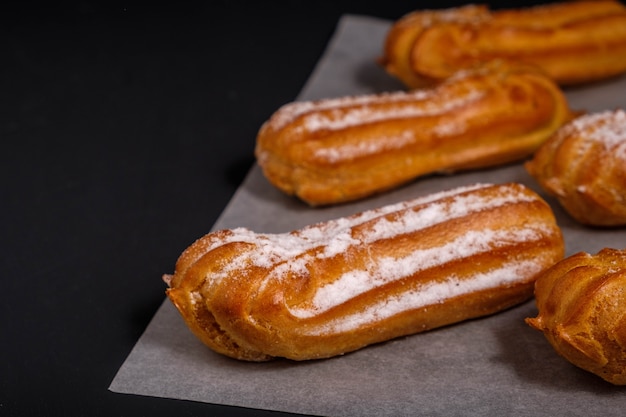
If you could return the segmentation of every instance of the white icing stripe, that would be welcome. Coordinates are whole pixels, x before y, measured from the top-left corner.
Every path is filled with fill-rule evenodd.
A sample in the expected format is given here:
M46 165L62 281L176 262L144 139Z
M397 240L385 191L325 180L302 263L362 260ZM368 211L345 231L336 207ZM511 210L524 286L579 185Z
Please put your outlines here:
M299 128L312 132L322 129L336 130L363 123L371 123L382 120L412 117L420 117L448 112L452 109L484 96L485 91L477 89L471 89L437 101L433 100L444 95L437 89L418 89L409 92L399 91L386 93L339 97L315 101L294 102L286 104L276 111L264 127L278 132L301 117L304 124ZM478 70L451 77L448 84L454 84L473 75L479 75ZM415 103L410 105L406 103Z
M520 276L531 277L540 272L540 264L533 260L523 262L511 263L495 270L484 273L477 274L471 278L459 280L455 277L450 277L446 281L428 284L417 290L404 293L394 298L383 300L362 311L343 317L334 320L329 323L309 329L305 334L312 335L322 334L327 335L351 331L363 325L368 325L386 319L403 312L442 303L446 300L469 293L499 287L507 284L520 282Z
M409 92L401 91L377 94L370 94L332 98L316 101L304 101L288 103L280 108L272 117L269 122L272 129L277 130L281 129L299 117L307 113L314 111L321 111L344 108L348 106L364 106L376 103L400 103L410 101L416 101L425 100L433 95L432 91L424 89Z
M346 273L333 282L318 289L314 295L311 307L299 309L295 308L290 309L291 314L299 318L308 318L318 315L369 291L384 285L413 275L423 270L441 265L451 261L458 260L518 242L527 242L541 237L541 232L529 228L511 231L507 230L493 230L471 231L444 245L416 251L403 258L388 257L376 260L366 266L367 270L357 270Z
M207 277L208 283L225 278L232 274L245 274L245 269L251 266L273 269L265 279L279 279L290 272L297 274L305 270L306 262L313 262L311 256L303 256L308 251L314 248L323 248L316 256L321 259L332 257L344 252L352 245L369 244L378 240L415 232L425 228L479 211L493 209L506 204L534 200L533 196L522 193L518 188L501 186L496 195L482 196L461 193L489 186L480 184L439 193L414 200L367 211L357 215L307 227L296 233L274 234L258 234L244 228L234 229L223 239L212 243L207 252L219 246L234 242L252 243L255 247L250 251L246 251L216 272ZM361 236L354 229L357 225L372 221L371 227L365 227ZM412 210L411 208L422 204L423 208ZM437 200L451 197L451 201L437 201ZM392 215L393 219L386 219L384 215ZM394 216L397 211L402 214Z
M272 234L258 234L246 228L236 228L231 230L228 236L223 239L216 239L211 241L203 251L208 252L220 246L234 242L244 242L258 244L268 244L295 249L300 248L297 252L295 250L292 256L316 246L320 245L327 240L336 238L353 227L390 213L404 210L408 208L432 202L468 192L492 186L491 184L474 184L436 193L410 200L385 206L375 209L364 211L353 216L331 220L324 223L311 225L300 230L295 234L290 233Z
M336 145L336 144L326 147L321 147L315 150L314 156L327 161L333 163L350 158L356 158L377 153L384 150L400 149L414 142L415 138L414 131L406 130L395 136L378 136L372 140L364 140L353 143L342 144Z
M465 95L452 97L449 99L438 102L426 101L419 102L414 105L390 106L383 107L377 106L357 106L330 113L313 112L303 116L303 122L299 129L309 132L315 132L319 130L340 130L366 123L368 124L388 120L407 118L423 117L441 114L480 98L486 94L480 90L469 90Z
M407 234L441 223L479 211L493 209L511 203L534 201L534 196L521 193L517 190L510 189L498 196L478 196L474 194L461 195L455 198L450 202L433 202L422 209L406 211L401 217L390 221L383 217L376 222L373 229L365 238L366 244L382 239L390 238L400 234Z
M569 135L577 133L584 139L604 144L609 152L613 148L622 145L626 142L626 113L622 110L607 111L585 115L575 119L563 129L565 135Z
M424 205L437 201L465 193L474 191L492 186L492 184L476 184L460 187L450 190L438 192L411 200L388 205L383 207L366 211L350 217L332 220L322 225L313 225L305 228L300 231L300 235L308 237L314 240L321 241L334 234L342 229L347 229L369 221L377 217L381 217L387 214L404 210L415 206Z

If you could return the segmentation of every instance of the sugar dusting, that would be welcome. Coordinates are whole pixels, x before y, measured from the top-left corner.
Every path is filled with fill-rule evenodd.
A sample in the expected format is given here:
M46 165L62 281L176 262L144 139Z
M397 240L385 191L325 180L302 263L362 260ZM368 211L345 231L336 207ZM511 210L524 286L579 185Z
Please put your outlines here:
M603 145L606 152L626 161L626 112L623 110L614 110L588 114L577 118L564 128L562 134L568 136L574 134L582 138L590 143L599 143Z
M402 258L387 257L373 261L365 270L356 270L345 273L335 281L317 290L312 302L312 307L305 309L290 309L291 314L300 318L308 318L319 314L362 294L381 286L415 274L421 271L452 261L461 259L519 242L526 242L541 237L540 230L528 227L520 230L491 230L473 231L463 235L441 246L420 250L413 251L410 255Z
M332 98L315 101L300 101L289 103L281 107L272 117L269 122L272 128L276 130L280 130L293 121L301 116L314 112L345 108L349 106L368 106L368 105L393 102L397 103L408 102L416 100L426 100L433 94L429 91L425 90L416 90L411 92L400 91L377 94L370 94Z
M486 290L510 283L519 282L521 276L530 277L540 272L541 264L533 260L519 262L512 262L490 271L476 274L470 278L460 279L454 276L447 277L444 282L432 282L414 290L405 292L396 297L378 302L361 311L338 318L326 324L309 329L308 334L313 335L346 332L357 328L363 325L371 324L391 317L400 313L442 303L446 300L476 291Z
M367 246L381 240L416 232L422 229L476 212L493 209L508 204L535 200L534 195L526 193L519 186L482 184L475 184L367 211L351 216L309 226L295 232L278 234L259 234L244 228L233 229L221 239L211 239L206 248L207 252L219 246L234 242L251 243L249 250L243 251L220 270L205 277L208 285L226 278L245 278L251 267L266 268L267 272L259 286L261 292L269 283L295 276L308 276L309 268L316 260L330 258L344 253L352 246ZM540 226L528 224L518 230L473 230L437 247L412 251L409 255L397 258L389 257L369 260L365 268L347 272L333 281L317 289L310 300L289 310L296 318L310 318L378 287L443 263L485 252L519 242L526 242L541 238L543 234ZM479 276L469 282L451 278L442 283L429 285L391 301L369 307L367 311L354 314L343 321L331 324L338 329L346 329L374 316L378 319L437 300L443 300L476 288L490 288L512 280L519 280L519 271L531 268L523 262L514 262L509 265ZM493 186L493 192L485 193L473 192Z
M259 137L283 137L292 143L303 139L315 141L314 158L332 163L379 153L386 150L399 149L417 141L420 132L415 128L392 134L386 133L391 129L373 128L388 122L417 119L451 114L456 110L482 99L490 94L489 89L477 88L464 81L473 77L483 77L486 73L482 70L461 71L436 88L420 89L330 98L314 101L299 101L288 103L279 108L261 128ZM441 137L459 135L467 129L467 125L462 118L453 118L449 120L441 122L429 129L429 134ZM351 133L348 129L361 126L373 127L367 131L376 133L367 135L351 134L342 135L344 131ZM334 133L338 133L342 137L341 141L330 140L324 141ZM260 149L257 155L261 163L268 157Z
M219 246L234 242L248 243L252 245L251 251L245 251L218 272L211 275L208 280L218 280L244 270L251 266L270 269L275 268L273 275L279 277L278 271L302 272L306 262L311 260L311 249L320 248L314 256L319 259L332 257L343 252L351 245L369 244L378 240L415 232L427 227L476 212L495 208L506 204L524 201L530 201L534 198L515 187L497 186L499 192L485 196L471 192L484 188L490 187L490 184L476 184L433 194L419 198L365 211L355 215L309 226L295 232L276 234L260 234L245 228L235 228L222 239L211 239L204 251L208 252ZM361 235L354 235L353 228L366 223L369 225Z
M531 195L521 193L518 189L502 189L500 194L486 197L473 194L467 194L458 196L451 201L432 202L419 211L406 211L401 217L391 220L382 216L375 224L370 233L364 237L365 243L371 243L377 240L390 238L397 235L412 233L427 227L485 209L491 209L512 203L535 200Z
M474 184L444 191L362 212L349 217L340 218L321 223L308 226L295 232L275 234L263 234L254 232L246 228L237 228L230 230L222 239L214 239L213 233L198 242L202 247L202 251L207 253L220 246L235 242L249 243L254 245L253 253L243 252L239 258L232 261L222 269L222 273L207 278L213 280L218 279L222 276L228 276L232 271L250 266L255 266L269 268L277 264L294 259L315 247L321 247L325 249L317 256L322 257L330 257L342 252L347 245L361 243L352 237L351 228L378 218L382 220L385 215L406 210L415 207L451 197L457 196L463 198L462 194L492 186L489 184ZM518 198L524 198L524 194L520 194ZM444 221L443 217L437 221ZM512 190L502 190L508 192Z
M348 246L368 243L395 235L413 232L423 228L477 211L489 209L511 202L530 198L516 189L501 187L499 196L480 197L467 192L489 187L489 184L476 184L437 193L423 197L370 210L348 217L309 226L291 233L271 234L256 233L246 228L233 229L221 239L209 239L209 244L204 248L206 253L220 246L235 242L252 244L250 251L244 251L220 270L207 277L208 281L220 280L235 273L239 273L251 266L270 269L276 267L273 275L278 276L275 271L288 272L302 271L305 254L315 248L322 248L315 256L320 259L334 256L345 251ZM354 237L352 231L354 227L369 222L374 222L365 236ZM392 221L385 216L393 213L397 214ZM453 197L453 201L441 201ZM411 210L419 206L420 210Z
M346 157L353 158L363 156L376 154L382 151L387 150L400 149L415 141L415 136L414 131L406 130L397 135L378 136L371 140L365 140L319 148L314 151L314 157L333 163L346 159Z
M386 101L392 103L399 102L403 104L397 106L391 105L381 106L353 105L349 102L345 102L345 107L335 109L329 112L312 112L303 116L303 122L299 129L312 133L321 130L340 130L365 123L374 123L387 120L422 117L441 114L445 113L453 109L466 104L483 96L483 91L471 89L462 94L450 97L444 100L427 99L413 100L407 103L406 97L412 94L417 97L423 95L422 91L401 94L402 100Z
M349 96L312 101L294 102L285 105L275 112L267 123L267 127L277 131L298 120L302 121L298 129L309 132L314 132L322 130L338 130L365 123L375 123L381 121L441 114L480 98L486 95L484 91L476 89L468 89L453 95L446 94L442 95L441 90L431 89L418 89L407 92L401 91L355 96ZM468 77L474 73L468 72L462 76L455 77L453 81Z

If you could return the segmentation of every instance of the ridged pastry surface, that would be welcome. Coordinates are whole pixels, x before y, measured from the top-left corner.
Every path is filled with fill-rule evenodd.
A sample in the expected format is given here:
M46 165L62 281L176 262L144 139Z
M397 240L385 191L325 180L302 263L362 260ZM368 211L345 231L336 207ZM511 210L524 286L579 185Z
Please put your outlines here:
M549 79L535 68L496 62L480 68L461 72L435 88L289 103L275 112L259 131L255 152L258 163L267 179L285 193L296 196L313 206L333 204L359 199L397 187L420 176L440 172L448 172L499 165L529 156L572 115L562 91Z
M626 250L621 250L606 248L594 255L581 252L564 259L540 275L536 282L535 294L538 311L537 317L526 320L529 325L543 333L556 352L575 365L597 375L614 385L626 385Z
M587 225L608 227L626 225L626 112L622 110L614 110L583 115L565 125L539 149L532 160L526 163L526 169L547 191L557 197L561 205L578 221Z
M419 36L428 28L435 25L453 22L461 24L470 24L475 25L490 19L492 14L486 5L469 4L461 7L446 9L420 10L409 13L396 21L387 34L384 44L384 53L379 62L389 74L395 77L411 88L421 88L432 84L439 80L414 71L411 57L414 45Z
M170 287L166 293L196 336L215 351L242 360L261 361L279 357L300 360L330 357L356 350L368 345L497 312L531 298L535 276L564 256L563 240L550 208L538 195L519 184L477 184L379 208L282 234L257 233L243 228L213 232L196 241L180 256L173 276L164 276Z
M385 51L381 62L388 72L413 88L440 81L450 76L456 71L496 59L507 59L537 65L559 84L566 85L585 83L618 75L626 72L626 7L617 0L601 0L597 1L573 1L547 4L531 7L491 11L483 4L450 9L415 11L398 20L389 31L385 44Z

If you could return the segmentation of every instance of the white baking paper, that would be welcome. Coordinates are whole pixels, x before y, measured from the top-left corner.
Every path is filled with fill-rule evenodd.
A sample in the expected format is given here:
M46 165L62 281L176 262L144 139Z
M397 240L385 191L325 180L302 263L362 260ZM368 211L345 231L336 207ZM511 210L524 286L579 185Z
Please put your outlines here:
M589 416L623 416L626 409L626 387L617 387L573 366L557 355L541 334L525 324L523 319L537 313L532 301L499 314L388 342L332 359L298 363L285 360L263 363L240 362L213 353L192 335L173 306L166 299L110 385L110 390L116 392L324 416L437 416L476 415ZM244 226L259 232L285 232L316 222L326 220L445 189L477 182L520 182L536 190L551 203L564 234L568 256L579 251L595 252L605 247L626 248L626 229L600 230L583 227L571 220L551 197L547 197L518 163L498 168L455 175L422 178L405 187L362 201L329 208L311 208L273 188L263 177L258 166L254 166L215 225L214 230ZM349 15L342 18L328 48L299 96L301 100L402 89L401 84L387 76L376 63L389 22L373 18ZM593 111L626 107L626 78L622 77L595 85L566 90L572 108ZM198 230L198 238L208 231Z

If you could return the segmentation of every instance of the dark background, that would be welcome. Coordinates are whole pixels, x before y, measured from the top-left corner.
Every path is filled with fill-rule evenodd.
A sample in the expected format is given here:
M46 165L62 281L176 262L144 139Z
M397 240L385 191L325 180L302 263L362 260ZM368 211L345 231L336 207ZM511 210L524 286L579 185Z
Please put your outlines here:
M23 3L0 6L0 203L1 226L0 353L0 415L17 416L266 415L280 414L182 401L109 393L109 384L163 300L165 287L160 275L171 272L180 251L209 230L252 165L256 130L282 104L294 100L318 60L342 13L366 14L394 20L417 8L459 6L459 1L282 1L273 0L162 4L145 7L115 2L105 5L87 2L43 6ZM494 8L528 5L539 2L491 2Z

